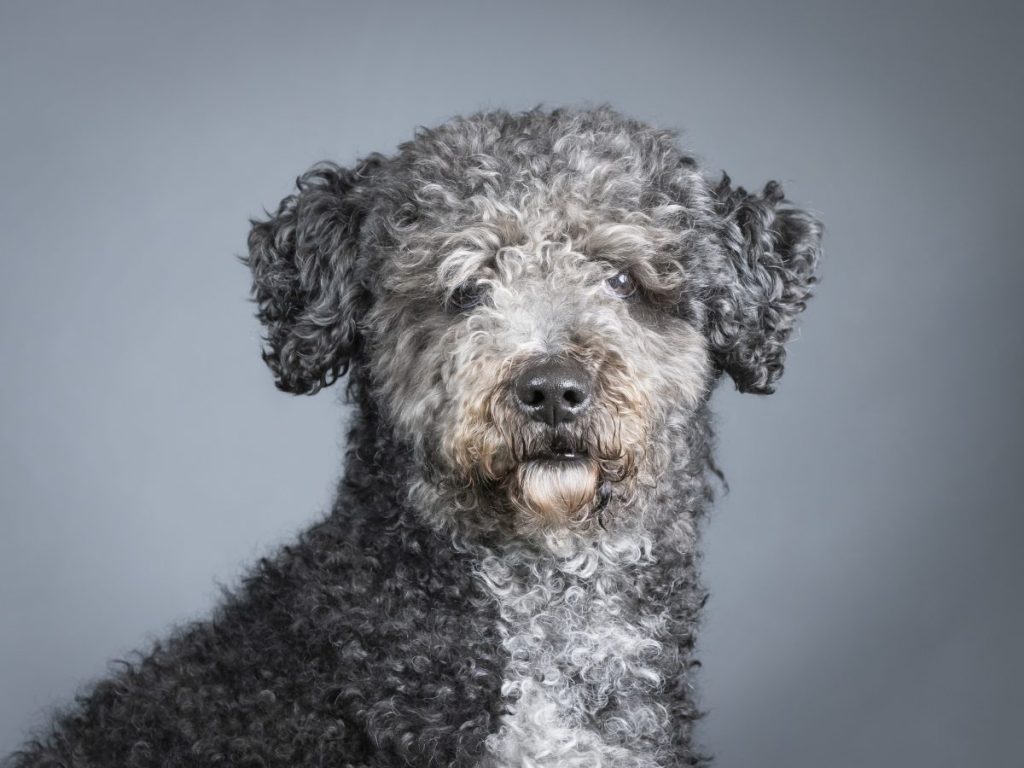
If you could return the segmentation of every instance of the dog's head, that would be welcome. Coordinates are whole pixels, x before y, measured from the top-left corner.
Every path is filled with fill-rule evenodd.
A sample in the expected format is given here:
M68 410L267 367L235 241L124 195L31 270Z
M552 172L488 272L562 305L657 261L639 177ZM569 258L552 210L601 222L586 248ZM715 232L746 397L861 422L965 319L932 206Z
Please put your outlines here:
M260 317L267 329L265 356L281 389L313 394L356 364L368 393L399 440L413 447L421 471L420 492L447 516L506 522L519 529L587 529L644 494L656 492L661 475L687 446L688 428L723 371L745 392L770 393L783 370L784 345L814 283L822 228L812 216L787 204L778 185L770 182L759 196L703 176L693 158L678 149L674 136L601 108L585 111L489 112L420 131L393 156L372 155L350 170L322 163L298 179L298 189L267 220L253 222L248 251Z

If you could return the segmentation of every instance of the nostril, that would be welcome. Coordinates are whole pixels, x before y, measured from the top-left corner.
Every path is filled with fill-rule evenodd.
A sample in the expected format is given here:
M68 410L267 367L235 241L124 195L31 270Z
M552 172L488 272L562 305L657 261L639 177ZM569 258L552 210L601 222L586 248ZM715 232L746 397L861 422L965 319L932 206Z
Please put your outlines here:
M531 409L542 408L550 398L551 394L547 390L549 386L547 380L531 371L526 375L520 378L515 387L515 394L522 406Z
M574 387L569 387L563 393L563 400L571 407L576 407L584 403L587 399L587 395L582 389Z
M532 406L537 406L542 404L545 398L543 390L538 387L531 387L520 394L520 398L525 405Z

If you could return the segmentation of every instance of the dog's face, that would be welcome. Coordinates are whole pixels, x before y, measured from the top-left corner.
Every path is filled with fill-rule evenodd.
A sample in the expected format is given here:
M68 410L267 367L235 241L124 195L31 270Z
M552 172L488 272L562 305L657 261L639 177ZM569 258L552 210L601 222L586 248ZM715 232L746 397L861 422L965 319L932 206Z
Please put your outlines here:
M520 527L575 526L593 521L596 508L621 505L640 484L651 485L658 467L654 451L672 418L697 406L707 389L709 362L704 338L696 327L685 295L686 273L677 257L679 234L647 215L616 208L601 209L585 196L593 191L560 189L556 201L543 188L491 210L487 195L467 195L465 217L453 217L450 209L420 212L417 227L384 259L383 290L368 315L370 369L377 392L398 432L416 445L423 460L467 514L485 505L517 515Z
M352 172L324 164L307 173L269 221L253 223L249 257L260 314L269 331L265 356L284 390L315 392L355 360L382 415L399 439L412 447L423 475L419 488L443 517L509 525L518 530L593 529L656 491L671 463L686 460L688 426L703 406L720 372L727 371L742 390L768 392L782 371L783 345L813 283L821 229L812 217L785 205L775 184L758 197L704 179L691 157L679 153L672 135L603 110L482 114L421 133L389 159L374 154Z

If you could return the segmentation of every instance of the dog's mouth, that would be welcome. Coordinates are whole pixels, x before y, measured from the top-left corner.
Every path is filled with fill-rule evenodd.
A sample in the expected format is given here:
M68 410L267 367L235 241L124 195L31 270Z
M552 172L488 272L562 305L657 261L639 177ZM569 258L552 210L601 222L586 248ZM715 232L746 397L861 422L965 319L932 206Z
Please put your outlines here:
M585 446L578 446L565 439L557 438L549 446L526 457L524 462L540 462L555 465L569 465L573 463L586 462L590 460L589 453Z
M611 439L601 440L601 432L586 424L562 424L556 429L541 429L530 423L521 435L503 434L504 439L494 444L495 450L484 454L476 466L477 475L485 481L481 489L498 490L517 514L516 519L526 530L540 528L548 529L585 528L599 518L615 496L625 498L630 491L629 481L636 473L635 451L619 444L617 430Z
M593 505L601 486L601 469L599 463L584 446L559 438L540 450L527 454L518 465L512 486L512 500L533 521L547 527L562 527L574 521L579 522Z
M565 450L553 451L545 451L531 456L526 459L526 462L539 462L549 464L556 466L561 465L570 465L574 463L586 462L591 459L586 451Z

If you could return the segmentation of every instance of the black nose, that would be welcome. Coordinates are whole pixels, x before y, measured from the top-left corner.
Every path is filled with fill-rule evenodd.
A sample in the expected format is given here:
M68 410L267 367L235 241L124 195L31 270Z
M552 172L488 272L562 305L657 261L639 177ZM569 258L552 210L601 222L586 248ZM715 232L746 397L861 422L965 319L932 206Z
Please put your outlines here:
M586 410L590 402L589 378L581 365L562 358L552 358L530 366L520 374L515 383L515 394L521 408L535 420L546 423L554 427L561 423L570 422Z

